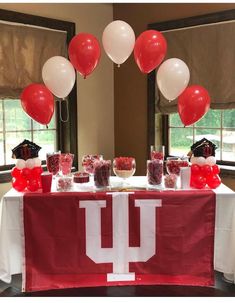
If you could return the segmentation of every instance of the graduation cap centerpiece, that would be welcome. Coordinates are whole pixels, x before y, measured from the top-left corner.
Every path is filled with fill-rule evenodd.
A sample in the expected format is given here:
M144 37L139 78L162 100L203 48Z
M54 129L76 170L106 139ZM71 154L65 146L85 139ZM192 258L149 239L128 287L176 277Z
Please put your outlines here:
M191 171L190 186L194 188L201 189L205 188L207 186L212 189L216 188L221 184L221 180L219 176L220 169L218 165L216 165L215 151L217 146L210 141L204 138L199 141L195 143L191 146L191 150L190 154L191 158L190 160L192 164Z
M12 150L12 158L15 159L21 159L25 160L25 161L29 159L38 157L38 153L41 148L41 147L34 143L26 139L14 148Z
M43 170L41 166L41 161L38 156L38 153L41 147L34 143L26 139L18 145L12 149L12 158L16 160L15 168L14 166L11 171L12 179L12 187L16 190L20 192L27 190L33 192L38 190L41 186L41 174Z
M210 141L205 138L204 138L199 141L195 142L191 147L192 155L193 153L194 157L202 157L207 158L212 156L215 157L215 151L217 148L215 144L214 144Z

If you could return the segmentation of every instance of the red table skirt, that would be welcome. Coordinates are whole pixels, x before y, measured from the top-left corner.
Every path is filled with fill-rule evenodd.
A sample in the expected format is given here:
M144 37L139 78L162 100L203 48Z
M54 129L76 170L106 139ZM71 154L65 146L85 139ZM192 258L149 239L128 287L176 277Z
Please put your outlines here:
M34 291L63 288L99 286L162 284L211 286L214 284L213 256L214 240L215 206L215 194L209 190L193 191L140 192L130 193L125 192L117 193L62 193L40 194L25 194L23 200L23 212L25 264L23 273L24 291Z

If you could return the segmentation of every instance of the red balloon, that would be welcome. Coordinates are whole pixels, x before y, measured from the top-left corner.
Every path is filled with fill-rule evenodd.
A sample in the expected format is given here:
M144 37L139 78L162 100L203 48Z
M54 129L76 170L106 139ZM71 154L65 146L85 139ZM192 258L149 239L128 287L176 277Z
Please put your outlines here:
M38 167L34 167L32 170L32 174L34 178L39 178L41 174L43 171L42 167L40 166L36 166Z
M212 175L208 177L207 180L207 184L211 189L215 189L216 188L221 184L221 180L219 176L217 175Z
M16 177L18 178L13 178L12 183L12 187L16 190L20 192L21 192L25 189L27 185L27 181L24 178L20 177Z
M20 177L21 173L21 169L20 171L17 167L14 167L11 171L11 176L15 178Z
M142 73L149 73L157 67L163 60L166 54L167 48L167 43L163 35L159 32L155 30L147 30L140 34L138 38L136 40L134 48L134 57L137 64Z
M39 188L39 184L38 180L34 179L32 179L28 181L27 188L29 191L34 192L38 190Z
M37 180L39 189L43 188L42 187L41 178Z
M192 85L185 89L178 99L178 111L180 118L182 122L185 126L191 125L199 120L206 114L209 109L210 105L210 97L206 89L201 86L197 85Z
M45 85L39 84L29 84L23 91L20 97L21 100L21 104L25 112L33 119L39 123L46 125L50 122L54 112L54 98L52 94L47 88Z
M204 165L201 167L202 175L207 178L209 176L213 174L212 167L209 165Z
M213 165L212 168L214 174L219 174L220 173L220 169L218 165Z
M93 72L99 62L101 53L99 43L95 36L91 34L87 33L79 33L78 35L74 36L72 40L70 41L68 49L69 57L70 60L75 69L82 75L84 76L84 78Z
M195 175L194 177L193 175L191 182L191 186L198 189L202 189L206 186L207 180L204 176L200 175Z
M198 175L201 171L201 167L200 166L196 164L192 164L191 169L191 174L194 175Z
M24 168L23 168L21 172L21 176L27 180L29 180L32 176L32 170L26 167Z

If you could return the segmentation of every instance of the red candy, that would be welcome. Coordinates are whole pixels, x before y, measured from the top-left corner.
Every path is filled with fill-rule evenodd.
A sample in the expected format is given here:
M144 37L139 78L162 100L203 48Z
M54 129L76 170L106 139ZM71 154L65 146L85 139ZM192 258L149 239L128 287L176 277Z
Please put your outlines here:
M164 179L164 184L165 188L176 188L177 176L172 174L173 175L166 175Z
M55 175L59 172L60 166L59 168L60 160L60 155L59 153L55 153L53 154L47 154L47 165L48 171L52 173L54 175Z
M132 170L133 168L133 164L134 158L132 157L118 157L114 159L115 164L115 168L118 170Z
M163 172L163 161L161 160L148 160L147 163L147 173L148 183L151 185L157 185L161 184L162 180Z
M183 167L188 167L189 165L188 161L187 160L177 159L167 159L166 164L167 172L170 174L174 174L178 176L180 175L180 168Z
M85 172L89 174L94 174L94 164L96 160L102 160L103 158L103 156L101 155L85 155L84 157L83 155L82 161L82 165Z
M72 179L71 177L58 177L56 181L57 183L57 190L59 191L63 191L61 192L67 191L71 189L73 184Z
M77 183L85 183L89 182L89 175L88 173L78 172L79 173L75 173L74 176L74 182Z
M151 160L163 160L164 156L163 152L152 151L151 154Z
M111 173L111 161L109 160L99 160L101 161L96 161L94 164L94 182L96 187L104 187L109 186L109 182Z

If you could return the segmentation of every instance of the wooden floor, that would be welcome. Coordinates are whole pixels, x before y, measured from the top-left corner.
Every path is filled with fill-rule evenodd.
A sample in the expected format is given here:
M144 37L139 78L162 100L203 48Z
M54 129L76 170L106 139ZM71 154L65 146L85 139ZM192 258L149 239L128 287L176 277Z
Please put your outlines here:
M20 289L21 289L21 275L17 275L13 276L13 280L11 285L1 282L0 283L0 297L23 297L27 296L34 297L135 297L133 296L142 297L192 297L196 296L203 297L235 297L235 284L230 284L224 281L221 273L216 272L216 280L215 287L202 287L180 286L133 286L111 287L78 288L74 289L57 290L47 291L28 293L22 293Z

